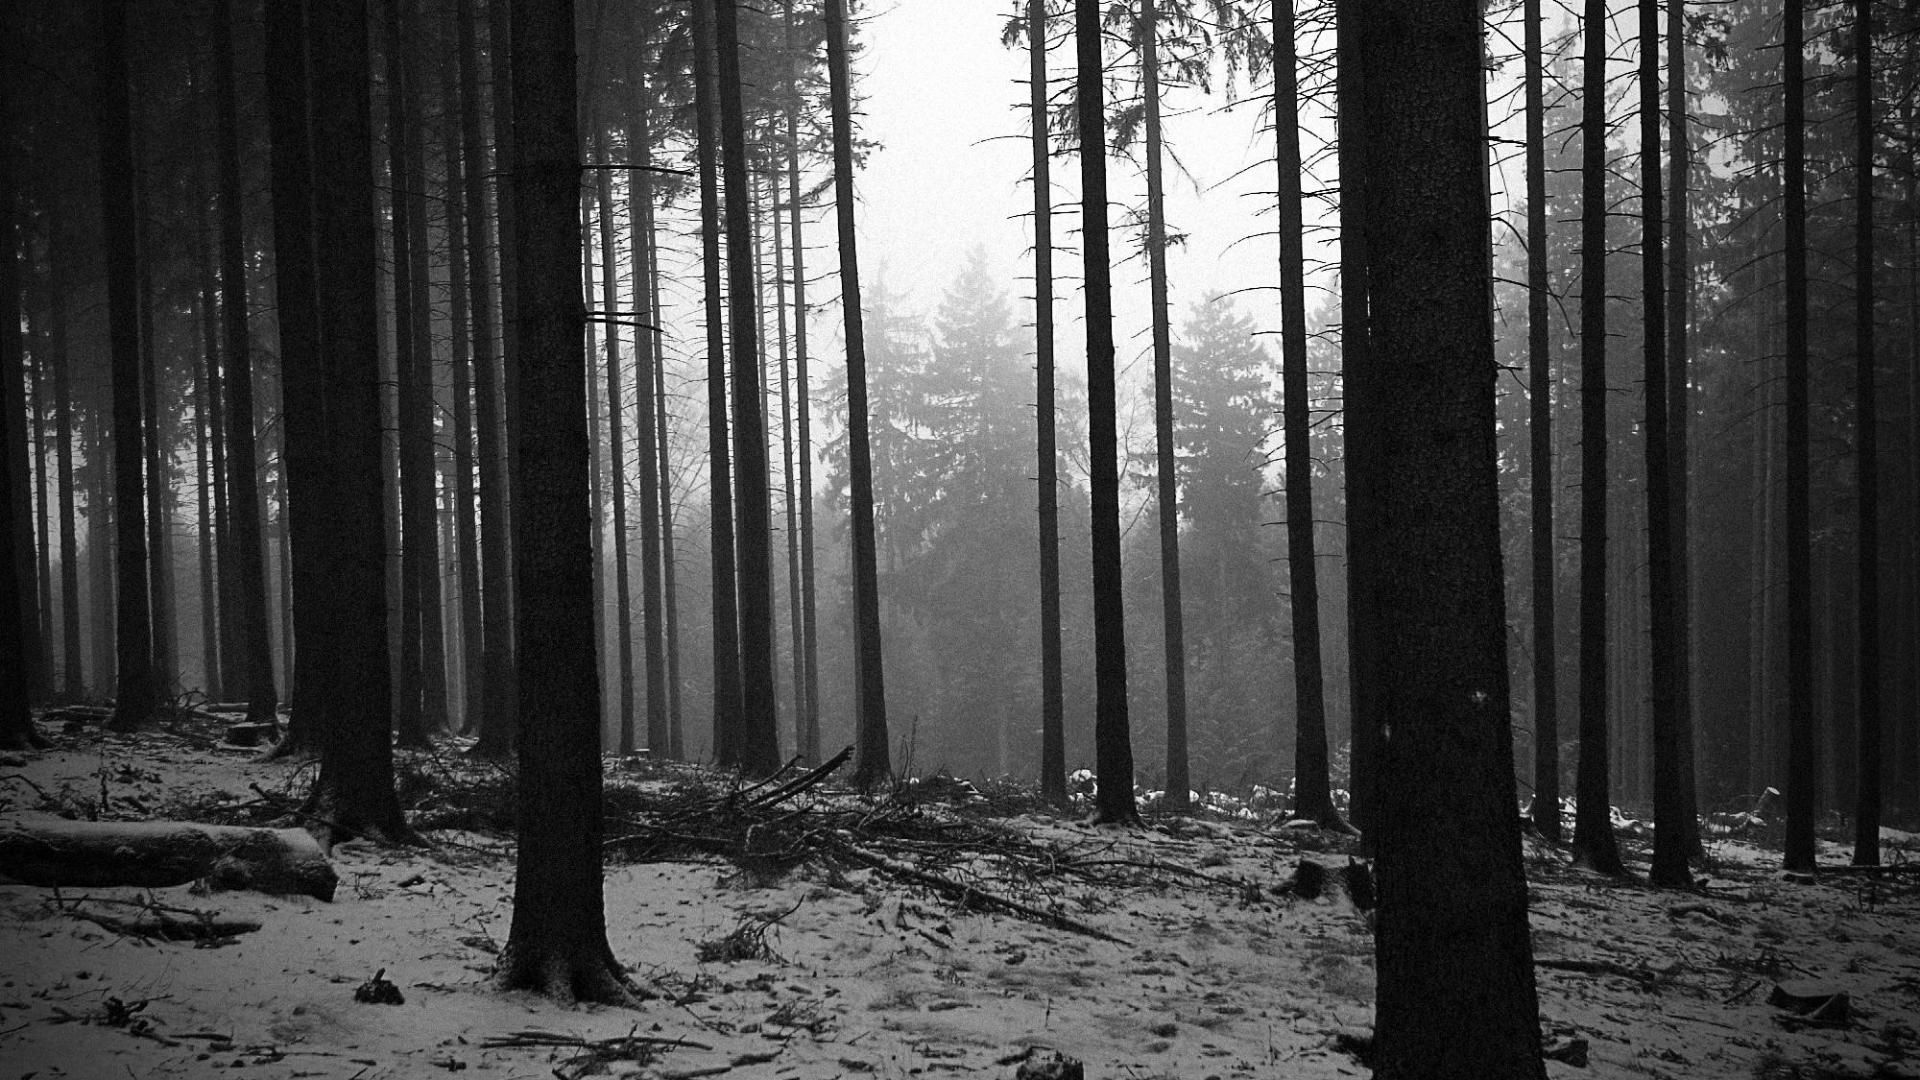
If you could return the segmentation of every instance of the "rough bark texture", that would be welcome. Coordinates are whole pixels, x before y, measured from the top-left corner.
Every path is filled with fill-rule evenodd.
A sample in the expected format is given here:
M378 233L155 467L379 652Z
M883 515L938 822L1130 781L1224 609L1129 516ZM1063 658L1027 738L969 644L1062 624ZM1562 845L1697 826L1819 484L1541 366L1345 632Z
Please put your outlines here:
M1041 621L1041 732L1040 785L1042 797L1054 805L1067 802L1060 570L1059 494L1054 345L1051 159L1047 91L1047 13L1045 0L1028 0L1029 98L1034 224L1034 245L1039 574Z
M12 821L0 829L0 877L40 887L87 888L120 886L171 887L206 879L213 887L332 900L338 879L319 843L305 831L218 826L184 822L88 822L53 819Z
M1091 511L1091 547L1096 691L1095 744L1098 783L1094 817L1103 823L1124 824L1137 820L1128 700L1119 510L1119 468L1106 165L1105 104L1101 25L1102 5L1096 0L1075 0L1076 108L1079 130L1085 279Z
M517 742L522 790L541 794L517 802L518 848L513 917L495 980L504 989L530 989L566 1001L625 1002L630 999L606 938L602 890L602 822L599 749L600 692L592 640L592 564L586 383L592 377L583 345L582 265L573 11L571 0L515 0L512 12L512 125L517 132L513 257L518 260L515 341L509 434L520 478L514 557L519 672Z
M1784 11L1785 157L1784 161L1785 291L1785 513L1787 645L1787 748L1785 865L1788 870L1811 872L1815 864L1816 787L1819 767L1814 711L1812 636L1812 546L1810 508L1810 433L1808 313L1808 260L1805 133L1804 0L1787 0Z
M24 620L19 615L26 586L19 573L16 484L13 469L0 467L0 749L13 750L26 749L37 741L30 714L27 675L29 652ZM10 147L0 145L0 373L12 373L20 369L22 353L14 218L15 194L14 156ZM10 118L5 81L0 79L0 143L8 137ZM0 394L0 407L7 408L0 425L9 427L22 417L8 395Z
M851 85L845 0L827 0L828 48L831 89L835 188L843 315L847 348L849 458L850 462L855 624L858 680L855 783L863 789L888 779L891 773L880 627L871 457L868 433L867 375L857 251L855 244L851 112Z
M1558 654L1556 606L1551 374L1549 354L1549 283L1545 161L1545 116L1541 0L1525 0L1525 34L1526 183L1528 274L1530 504L1532 652L1533 776L1532 824L1546 840L1558 841L1561 837L1558 696Z
M1275 0L1273 7L1275 84L1274 89L1279 222L1282 325L1282 376L1285 503L1296 709L1294 815L1332 827L1344 827L1331 798L1321 643L1313 497L1302 199L1294 13L1291 0Z
M153 717L159 705L159 689L153 668L149 571L142 482L144 461L141 399L137 245L123 241L136 234L126 0L103 0L100 48L100 195L106 236L124 238L111 246L106 258L113 441L117 682L115 710L109 726L120 732L137 728Z
M1587 0L1584 22L1586 36L1583 75L1581 378L1581 454L1579 759L1574 847L1579 858L1601 873L1620 873L1622 866L1610 821L1607 551L1608 434L1606 420L1606 331L1605 80L1607 8L1603 0Z
M1378 448L1382 489L1372 538L1379 568L1396 585L1380 593L1382 651L1395 660L1381 671L1382 739L1375 836L1379 891L1374 1075L1382 1080L1545 1080L1512 767L1495 424L1494 362L1480 5L1471 0L1363 7L1368 242L1372 257L1370 331L1379 392L1355 437Z
M1859 649L1857 771L1854 865L1878 865L1882 790L1881 632L1879 615L1880 575L1878 412L1875 361L1875 258L1873 206L1874 151L1871 0L1855 0L1854 56L1855 72L1855 328L1856 424L1859 498L1858 508L1857 592Z

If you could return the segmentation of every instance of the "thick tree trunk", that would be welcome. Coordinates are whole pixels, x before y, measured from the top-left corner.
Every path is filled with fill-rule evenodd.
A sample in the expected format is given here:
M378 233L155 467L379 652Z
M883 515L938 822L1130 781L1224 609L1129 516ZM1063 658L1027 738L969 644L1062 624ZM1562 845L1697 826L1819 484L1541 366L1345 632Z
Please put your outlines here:
M1094 608L1096 704L1095 743L1098 780L1094 819L1104 823L1127 824L1137 820L1128 700L1119 511L1119 456L1106 167L1105 97L1101 22L1102 6L1097 0L1075 0L1076 108L1079 128L1087 335L1092 581Z
M849 464L850 468L856 671L856 785L865 789L889 779L891 772L880 622L866 359L854 215L849 30L845 0L827 0L826 10L834 153L834 176L843 313L847 351Z
M305 831L250 828L181 822L87 822L57 819L15 820L0 829L0 877L38 887L83 888L126 886L155 888L176 886L204 880L216 889L244 889L279 895L303 895L331 901L339 879L321 846Z
M726 328L721 285L718 101L714 16L716 0L692 0L698 168L700 188L704 320L706 329L713 689L712 696L712 756L720 767L738 767L741 762L742 699L740 633L725 349Z
M1541 0L1525 0L1525 30L1526 190L1528 267L1530 508L1532 651L1532 696L1534 732L1532 823L1544 838L1554 842L1561 838L1557 636L1552 423L1552 379L1548 319L1549 281L1545 162L1545 115Z
M108 329L111 375L116 563L116 624L117 679L115 711L109 726L122 732L138 728L154 716L161 700L153 666L149 570L142 481L144 457L140 384L139 259L137 245L119 242L107 252ZM136 233L126 0L103 0L100 48L100 192L105 236L127 238Z
M763 370L756 342L751 190L749 182L736 0L718 0L715 30L722 155L726 192L726 239L728 251L730 334L733 353L733 414L741 672L740 767L751 775L769 775L780 767L776 717L775 657L767 438L762 407Z
M1059 534L1058 468L1053 301L1053 260L1050 131L1047 92L1047 0L1027 0L1026 18L1029 49L1029 100L1034 229L1037 472L1041 659L1041 722L1040 785L1042 799L1061 806L1067 802Z
M1787 729L1786 826L1784 864L1789 871L1811 872L1815 864L1815 823L1819 761L1814 718L1812 632L1812 541L1810 515L1809 369L1807 264L1808 260L1805 145L1804 0L1787 0L1784 11L1785 157L1784 161L1786 430L1784 448L1786 479Z
M519 800L515 912L494 978L502 989L531 989L563 1001L631 1002L607 940L602 895L599 692L592 642L590 535L595 526L588 514L589 432L585 414L586 384L592 377L582 339L579 141L576 127L575 34L571 0L514 0L511 30L513 83L511 125L517 133L517 176L512 188L517 322L509 398L518 405L508 425L520 479L514 566L518 589L518 747L521 784L543 797Z
M25 620L19 616L26 590L19 572L16 486L15 470L0 467L0 749L17 750L33 747L38 741L31 718L28 679L29 655ZM16 183L14 154L0 154L0 258L0 375L11 385L12 374L22 367L19 277L15 236ZM5 435L24 418L24 411L14 408L9 394L0 391L0 407L7 409L0 421ZM10 132L11 115L8 88L0 80L0 132Z
M1583 90L1581 376L1580 688L1579 756L1574 847L1579 859L1602 873L1615 874L1623 870L1609 814L1610 785L1607 548L1608 435L1606 415L1606 148L1605 77L1607 9L1603 0L1588 0L1584 17L1585 41Z
M1874 137L1871 0L1855 0L1854 54L1855 128L1855 347L1857 468L1858 472L1857 623L1858 645L1858 735L1856 753L1855 847L1852 860L1855 865L1878 865L1882 791L1882 737L1880 592L1879 459L1874 312L1875 274L1873 171Z
M303 88L287 85L302 72L274 67L272 93L305 94L310 121L311 239L304 245L293 235L294 257L314 256L320 351L311 365L289 365L284 375L293 553L294 610L300 651L299 704L321 742L320 771L306 809L327 822L330 839L357 833L394 841L411 838L393 787L391 672L387 639L379 344L377 333L377 218L375 206L366 0L315 0L308 7L309 78ZM276 129L276 188L300 182L278 159L283 143L296 150L302 128Z
M1175 814L1191 810L1187 728L1186 663L1179 549L1179 500L1172 404L1172 382L1162 165L1157 0L1141 0L1137 46L1140 52L1145 115L1147 202L1147 242L1154 383L1156 494L1162 597L1162 621L1167 725L1165 810Z
M1473 3L1361 7L1368 227L1374 395L1355 437L1378 450L1380 497L1370 540L1378 568L1395 586L1379 592L1382 666L1379 697L1392 726L1380 745L1380 786L1374 824L1379 890L1374 1075L1382 1080L1545 1080L1513 775L1500 528L1481 8Z
M271 625L268 618L265 546L261 530L251 356L244 257L243 214L239 157L235 58L228 5L224 3L215 24L216 91L219 104L219 167L221 198L221 304L226 344L230 467L227 477L233 536L229 549L234 560L222 568L235 575L239 642L248 698L248 722L277 724L277 700L271 652Z
M1273 0L1274 90L1279 223L1282 326L1282 377L1285 498L1296 714L1294 815L1333 828L1345 827L1331 798L1321 642L1313 496L1302 199L1294 13L1291 0Z
M1676 658L1687 646L1676 617L1679 609L1673 586L1673 533L1668 393L1663 180L1660 153L1660 86L1661 0L1639 0L1642 294L1645 503L1648 548L1646 581L1649 610L1649 653L1655 835L1650 881L1658 887L1689 888L1691 881L1684 771L1690 762L1682 753L1683 728L1678 711L1682 691Z

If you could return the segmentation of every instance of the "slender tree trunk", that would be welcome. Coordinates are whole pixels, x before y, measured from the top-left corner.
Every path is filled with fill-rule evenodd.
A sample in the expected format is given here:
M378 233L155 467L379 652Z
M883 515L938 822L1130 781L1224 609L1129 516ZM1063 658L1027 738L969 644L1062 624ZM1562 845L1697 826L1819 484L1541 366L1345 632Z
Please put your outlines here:
M1684 730L1678 714L1681 691L1676 655L1687 648L1678 621L1679 605L1673 589L1673 532L1668 392L1663 180L1660 150L1660 54L1662 0L1639 0L1642 290L1645 503L1648 548L1647 567L1655 835L1650 882L1658 887L1683 888L1691 887L1684 771L1688 762L1681 749Z
M1580 754L1576 786L1575 852L1582 861L1600 873L1617 874L1623 870L1610 820L1609 663L1607 575L1608 461L1606 338L1606 145L1605 82L1607 8L1603 0L1587 0L1584 19L1585 45L1583 92L1581 373L1580 696Z
M298 706L321 745L320 770L306 807L334 841L355 834L393 841L412 839L392 784L392 676L386 628L387 612L377 279L378 231L373 161L367 0L310 0L303 34L296 4L269 5L270 34L296 55L304 37L308 61L269 65L274 137L275 204L285 199L295 211L276 223L277 259L312 260L318 349L311 363L288 364L284 376L294 610L299 647ZM313 208L310 219L296 210L306 202Z
M60 577L63 672L61 699L80 702L86 695L85 663L82 653L79 572L79 553L75 503L76 495L73 456L73 428L74 402L71 390L71 357L68 347L68 313L64 259L50 259L50 332L56 417L56 446L60 531ZM48 226L54 236L61 235L56 217Z
M111 439L110 383L99 390L100 397L95 399L91 444L88 457L93 475L87 509L89 532L89 584L91 622L94 632L91 642L97 674L95 692L105 696L118 684L116 613L114 602L115 575L113 493L114 479Z
M1191 810L1186 701L1186 665L1179 548L1179 499L1172 407L1171 347L1168 320L1168 285L1165 261L1166 235L1163 194L1157 0L1140 0L1137 45L1141 58L1145 121L1147 192L1147 244L1154 381L1156 497L1159 536L1167 721L1165 810L1180 814Z
M781 423L782 477L784 497L791 670L794 708L796 751L817 764L818 754L806 756L806 699L804 630L801 593L802 583L799 560L799 501L803 501L796 488L792 369L788 330L786 235L786 218L798 212L794 204L782 213L781 168L774 166L768 180L767 200L771 211L771 230L774 238L776 335Z
M225 377L220 351L224 346L224 327L217 303L220 286L219 222L208 220L202 238L205 269L203 295L211 310L209 331L214 335L206 351L205 375L209 394L209 439L211 455L213 516L216 571L214 593L218 616L218 636L214 647L220 678L210 691L216 698L231 698L236 687L229 685L241 679L242 659L236 582L238 578L229 498L228 435Z
M1281 278L1283 432L1288 558L1296 711L1294 816L1334 828L1344 827L1331 798L1319 613L1319 592L1314 533L1311 430L1307 364L1307 339L1295 18L1291 0L1273 0L1274 91Z
M474 420L479 461L479 495L482 595L481 733L473 752L480 757L502 757L511 751L514 734L514 664L508 467L503 424L502 367L507 308L505 298L496 309L493 291L495 256L498 252L503 289L510 274L505 266L507 245L489 246L487 233L486 162L480 114L479 53L475 23L478 0L459 0L458 25L463 144L466 158L464 220L467 250L471 261L468 285L474 319ZM507 126L502 106L507 90L495 84L495 132ZM496 81L505 62L504 35L492 38ZM505 193L508 162L497 141L494 170L502 175L499 191ZM506 0L493 0L489 8L497 14ZM504 242L507 217L496 220ZM498 32L505 20L495 19L491 28Z
M51 563L51 525L53 497L48 445L50 424L48 353L44 329L35 326L35 320L29 319L26 338L33 339L30 374L26 376L32 388L34 489L35 495L32 519L35 528L37 635L39 650L34 664L39 677L33 688L35 699L44 702L54 699L57 669L53 652L55 633L53 621L54 602ZM5 225L0 223L0 235L6 235ZM4 124L4 114L0 112L0 125ZM0 211L0 222L4 222L4 213Z
M790 99L785 111L788 195L794 289L795 381L794 395L797 404L798 510L801 682L799 711L800 751L810 763L822 760L818 682L817 607L815 576L811 420L806 263L802 215L798 121L803 105L795 66L787 88ZM784 32L790 52L794 47L794 0L784 0Z
M400 86L405 113L399 135L405 155L406 184L394 197L404 197L408 210L407 237L410 295L406 308L411 377L401 379L401 428L403 527L408 537L404 557L412 562L419 615L420 720L426 733L446 731L448 724L446 641L442 593L437 506L438 468L436 446L429 235L425 134L428 96L423 89L422 32L416 27L423 11L415 0L396 0L398 17L404 18L398 44L404 65Z
M1545 160L1545 116L1541 1L1525 0L1525 20L1526 182L1528 273L1530 500L1532 659L1534 739L1532 823L1544 838L1557 842L1561 838L1557 636L1552 423L1552 380L1548 318L1549 282Z
M1691 147L1687 97L1685 21L1686 0L1667 0L1667 120L1668 124L1667 359L1672 546L1672 600L1676 628L1674 716L1678 732L1685 846L1690 858L1704 854L1699 828L1695 664L1700 652L1692 600L1690 431L1692 418L1689 345L1691 309L1691 268L1689 248Z
M1367 543L1374 530L1369 517L1376 510L1369 446L1352 435L1355 424L1366 426L1369 397L1369 270L1365 207L1367 121L1363 111L1362 41L1356 0L1338 0L1335 5L1337 45L1336 85L1338 136L1342 381L1347 527L1348 640L1350 712L1350 818L1357 827L1370 831L1382 718L1374 685L1381 670L1375 573Z
M589 535L593 569L591 585L593 645L597 671L605 673L611 662L606 647L608 635L605 592L605 472L600 434L602 413L598 378L590 378L586 385L589 440L589 507L593 528ZM583 201L581 231L585 247L582 254L585 295L592 299L596 285L591 221L594 203L590 196ZM590 358L598 355L600 321L588 320L585 326L586 351ZM607 697L603 683L601 699L604 710ZM604 741L606 717L601 718Z
M656 305L651 261L652 235L652 135L644 50L636 49L628 72L633 96L629 104L628 158L638 166L628 172L629 244L633 305L637 313L634 355L635 440L639 471L642 617L642 654L646 692L646 744L652 757L671 757L672 737L669 721L662 577L661 459L658 448L658 418L654 388L656 367L662 363L656 336L661 317Z
M686 760L682 717L676 553L669 445L669 414L666 403L664 333L657 327L648 334L654 356L652 394L655 410L655 460L658 476L660 554L664 614L665 676L667 695L667 756L674 760ZM650 311L662 312L656 217L650 201L644 208L647 266L646 273Z
M1075 0L1076 104L1080 143L1088 369L1088 391L1096 700L1095 748L1098 778L1094 819L1108 824L1129 824L1137 819L1127 688L1127 672L1119 513L1119 465L1107 194L1104 74L1101 25L1102 5L1096 0Z
M1052 188L1047 89L1047 0L1028 0L1026 13L1029 50L1029 99L1034 225L1037 468L1041 661L1041 732L1040 785L1042 798L1055 806L1067 803L1060 558L1053 296Z
M763 372L756 344L751 188L749 183L736 0L718 0L715 27L721 144L726 192L726 237L728 252L730 334L733 351L733 434L738 552L739 626L741 665L740 767L750 775L768 776L780 766L776 719L775 655L767 443L762 401Z
M1367 196L1374 388L1356 438L1377 449L1383 499L1370 523L1375 564L1396 585L1379 593L1382 665L1379 695L1392 735L1382 739L1374 830L1380 895L1376 943L1378 981L1373 1066L1379 1080L1545 1079L1513 779L1492 364L1494 353L1480 6L1452 4L1363 7Z
M1786 407L1785 463L1786 467L1787 749L1785 866L1790 871L1811 872L1815 864L1816 783L1820 774L1814 714L1813 689L1808 337L1806 166L1805 153L1804 0L1787 0L1784 12L1785 173Z
M448 160L446 198L450 304L453 416L452 493L459 586L461 733L477 733L485 709L484 680L485 658L474 467L473 371L476 359L474 343L486 331L474 321L470 292L473 273L469 257L467 209L465 199L469 161L463 135L457 130L459 110L449 109L450 130L445 141Z
M1858 658L1858 722L1854 865L1878 865L1882 791L1882 735L1880 591L1879 462L1874 312L1876 270L1874 236L1874 133L1871 0L1855 0L1854 56L1855 68L1855 314L1856 424L1858 484L1857 610Z
M139 313L140 363L140 395L143 436L144 493L149 572L154 680L163 702L179 687L173 625L174 606L166 506L170 487L162 446L163 437L158 388L160 374L156 327L157 305L153 276L154 248L151 199L146 188L148 178L136 175L136 193L140 217L136 245L141 247L137 288ZM134 142L135 161L143 160L142 141L136 126ZM23 441L19 482L24 494L26 475ZM31 572L31 532L24 536ZM38 686L41 675L36 671L30 674L30 686Z
M609 494L613 526L612 558L614 563L616 668L618 680L619 749L623 756L636 750L631 591L627 531L627 490L624 445L623 405L619 379L621 334L618 322L608 321L606 325L606 405L609 416L609 460L612 478ZM596 169L599 204L599 238L602 266L601 305L609 314L618 310L617 249L613 226L611 169ZM645 328L635 326L636 345ZM637 322L649 321L644 315Z
M607 941L602 892L599 691L592 641L590 535L597 525L587 516L591 432L585 424L585 384L593 378L582 344L580 184L574 62L575 32L571 0L514 0L512 18L512 128L517 132L513 251L518 267L514 357L509 377L509 429L519 478L514 573L523 586L518 591L518 744L521 783L543 797L519 800L518 856L512 925L494 977L501 989L530 989L564 1001L633 1002Z
M222 312L228 368L226 388L230 424L228 498L233 534L229 572L235 575L239 640L248 696L248 720L257 723L277 724L277 700L272 661L258 483L250 339L249 334L239 156L235 59L233 51L230 8L224 3L215 24L216 93L219 107L219 167L222 215L220 242Z
M121 732L138 728L154 716L161 700L153 664L149 571L142 484L143 449L140 384L139 263L137 244L115 243L107 253L108 333L110 350L116 558L116 625L117 678L115 710L108 726ZM136 235L134 177L126 0L101 0L102 34L100 41L100 195L106 236L124 238Z
M707 382L713 678L712 730L714 760L724 769L741 766L743 717L741 656L730 439L728 429L724 310L721 285L718 100L714 19L717 0L692 0L698 168L699 172L705 329L707 340Z

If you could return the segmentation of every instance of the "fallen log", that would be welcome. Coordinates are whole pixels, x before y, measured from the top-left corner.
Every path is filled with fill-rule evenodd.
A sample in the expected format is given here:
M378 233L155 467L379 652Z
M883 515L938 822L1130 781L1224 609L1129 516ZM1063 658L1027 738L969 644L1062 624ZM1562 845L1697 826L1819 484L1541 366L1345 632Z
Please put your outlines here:
M0 878L43 887L175 886L205 879L211 887L331 899L339 880L318 843L305 831L206 825L186 822L88 822L47 819L0 824Z

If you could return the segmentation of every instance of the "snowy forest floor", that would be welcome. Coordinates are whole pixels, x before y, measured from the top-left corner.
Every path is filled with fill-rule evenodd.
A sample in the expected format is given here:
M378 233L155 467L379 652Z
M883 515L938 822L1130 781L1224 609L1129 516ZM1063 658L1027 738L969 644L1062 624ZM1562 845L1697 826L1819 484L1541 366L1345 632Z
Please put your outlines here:
M901 829L861 850L1063 916L1125 943L959 903L890 872L843 858L809 857L784 870L656 844L652 862L610 857L604 897L612 949L653 997L636 1010L567 1007L489 988L492 955L506 936L512 891L511 810L460 793L503 775L448 748L400 755L402 796L431 845L390 850L349 842L333 852L342 883L334 902L190 889L0 889L0 1076L13 1077L426 1077L461 1071L504 1077L1012 1077L1025 1047L1050 1047L1085 1062L1087 1077L1365 1076L1352 1036L1369 1031L1374 987L1370 919L1344 894L1306 900L1288 891L1302 859L1345 868L1347 840L1248 817L1153 818L1138 830L1093 829L1005 796L872 805L822 786L780 804L785 820L818 820L843 839L884 818ZM1573 869L1563 851L1528 839L1527 864L1545 1035L1585 1065L1550 1061L1550 1076L1756 1077L1765 1080L1920 1076L1920 875L1783 877L1776 852L1745 840L1712 841L1703 892L1663 892ZM123 736L73 722L41 725L55 749L0 761L0 826L56 814L114 820L266 821L300 798L313 766L259 763L204 724ZM258 921L264 929L209 945L142 940L74 916L78 897L158 903ZM731 781L691 769L610 766L610 790L653 794L690 808ZM1847 1020L1825 1027L1768 1002L1776 983L1799 981L1846 993ZM354 990L383 970L405 999L394 1006L357 1003ZM1920 856L1913 835L1890 831L1890 862ZM609 795L609 836L636 829ZM1823 843L1822 864L1844 864L1846 848ZM661 835L695 826L654 820Z

